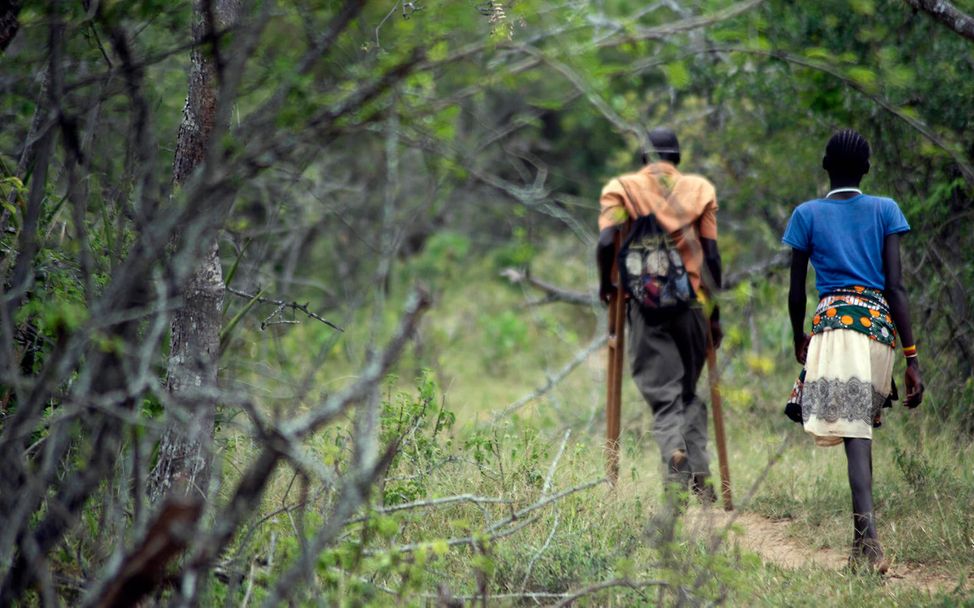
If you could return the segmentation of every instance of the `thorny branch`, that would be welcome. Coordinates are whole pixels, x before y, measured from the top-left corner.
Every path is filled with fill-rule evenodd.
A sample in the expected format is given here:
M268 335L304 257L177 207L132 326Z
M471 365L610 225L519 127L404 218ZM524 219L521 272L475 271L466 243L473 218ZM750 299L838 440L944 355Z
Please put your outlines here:
M310 318L318 321L340 332L344 332L344 329L314 312L309 309L310 302L305 302L303 305L295 301L290 301L272 298L263 297L258 294L250 294L238 289L228 286L227 291L232 294L250 301L254 301L267 304L272 304L278 307L275 311L275 314L286 308L296 311L301 312ZM266 324L266 320L261 325L261 329L265 329Z

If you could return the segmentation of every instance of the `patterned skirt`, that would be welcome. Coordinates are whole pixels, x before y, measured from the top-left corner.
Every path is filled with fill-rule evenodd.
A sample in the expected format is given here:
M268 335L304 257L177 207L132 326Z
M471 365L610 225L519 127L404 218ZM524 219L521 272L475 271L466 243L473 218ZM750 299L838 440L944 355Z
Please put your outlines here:
M800 405L804 430L815 437L816 444L823 446L839 445L845 437L871 439L873 427L878 425L881 408L889 403L892 390L892 371L895 353L894 348L858 331L846 329L831 329L813 335L809 345L803 379L797 382L789 401Z

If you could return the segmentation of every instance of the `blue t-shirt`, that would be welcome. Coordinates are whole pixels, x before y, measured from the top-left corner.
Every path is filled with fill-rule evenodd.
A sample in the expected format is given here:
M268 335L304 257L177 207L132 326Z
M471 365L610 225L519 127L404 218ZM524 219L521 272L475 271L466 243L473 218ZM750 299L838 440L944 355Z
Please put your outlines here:
M908 232L911 228L895 200L861 194L847 200L829 199L815 199L800 204L793 212L782 239L783 243L809 254L816 273L816 286L821 296L839 288L859 285L880 290L884 289L883 252L884 240L887 235Z

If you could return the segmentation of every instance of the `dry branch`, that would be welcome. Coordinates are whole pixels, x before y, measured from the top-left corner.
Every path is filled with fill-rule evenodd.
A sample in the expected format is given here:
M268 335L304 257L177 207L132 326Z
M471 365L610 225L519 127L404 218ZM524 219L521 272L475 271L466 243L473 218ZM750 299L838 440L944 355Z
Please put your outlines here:
M195 497L173 496L165 502L140 544L119 561L119 571L111 577L101 591L96 591L85 605L101 608L133 606L138 604L145 595L163 580L168 564L184 550L188 543L196 522L202 511L202 501Z
M528 270L520 270L513 268L508 268L499 273L513 284L527 284L546 294L543 300L531 302L532 306L552 302L562 302L580 305L594 305L599 302L595 291L588 293L566 289L533 277Z
M557 493L540 499L531 505L523 508L503 520L497 522L488 528L488 532L492 532L523 518L527 514L544 507L561 499L572 494L586 490L598 485L606 483L608 479L603 477L561 491Z
M218 557L233 538L239 526L258 508L265 488L280 459L291 451L300 439L315 431L345 412L352 405L367 397L395 362L414 332L422 315L431 303L429 297L424 291L418 290L409 295L403 316L396 331L383 350L367 363L358 379L342 391L328 397L323 404L304 415L277 427L258 429L262 436L263 450L242 476L229 502L218 514L212 531L199 539L190 562L192 568L199 570L210 564Z
M503 410L494 415L490 422L494 423L520 409L524 406L549 392L570 373L587 359L596 350L604 346L608 338L607 334L602 334L594 339L587 347L581 350L564 366L556 373L548 377L546 383L509 405Z
M548 548L560 524L560 514L556 512L554 521L547 537L544 543L532 557L529 562L525 570L525 574L522 580L521 588L521 592L524 593L531 576L534 567L537 561Z
M557 452L550 465L542 487L541 496L543 497L547 495L550 490L557 467L566 447L571 434L571 428L565 430L565 432Z
M619 578L597 583L568 594L562 601L552 605L555 608L561 608L572 605L575 601L587 595L606 589L614 587L627 587L636 590L652 586L659 586L668 587L669 583L665 581L653 579L652 580L634 581L627 578Z
M246 299L249 301L255 301L261 303L272 304L278 307L278 311L288 308L292 310L301 312L310 318L318 321L340 332L344 332L344 329L332 322L322 317L309 309L309 303L300 304L295 301L288 301L279 299L263 297L258 294L249 294L243 291L228 286L227 291L232 294ZM266 325L265 321L262 325Z
M974 42L974 18L956 8L952 3L945 0L904 0L916 10L924 11L936 20L959 35Z
M486 504L508 504L513 502L509 499L498 497L484 497L471 494L463 494L452 496L421 500L384 507L380 507L372 508L370 514L348 520L349 524L362 522L367 520L374 514L384 515L401 511L422 508L434 507L459 503Z
M714 554L725 541L741 513L746 511L769 474L771 470L783 455L792 442L794 434L786 434L778 448L771 456L765 466L752 484L742 502L732 514L720 532L712 535L708 552ZM693 591L699 590L706 582L707 571L703 570L699 574L694 583Z

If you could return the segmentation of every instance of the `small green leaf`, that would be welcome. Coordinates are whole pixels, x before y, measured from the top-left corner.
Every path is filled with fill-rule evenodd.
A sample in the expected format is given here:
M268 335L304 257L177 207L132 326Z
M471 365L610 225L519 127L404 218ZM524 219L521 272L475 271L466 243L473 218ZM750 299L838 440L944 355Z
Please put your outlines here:
M670 85L676 89L682 89L690 84L690 73L684 61L678 61L667 64L662 68Z
M878 78L875 72L867 68L861 67L853 67L848 70L848 76L868 90L874 90L877 86L878 82Z
M834 60L834 55L829 50L822 47L813 47L805 50L804 55L809 58L814 59L819 59L827 61L830 61Z

